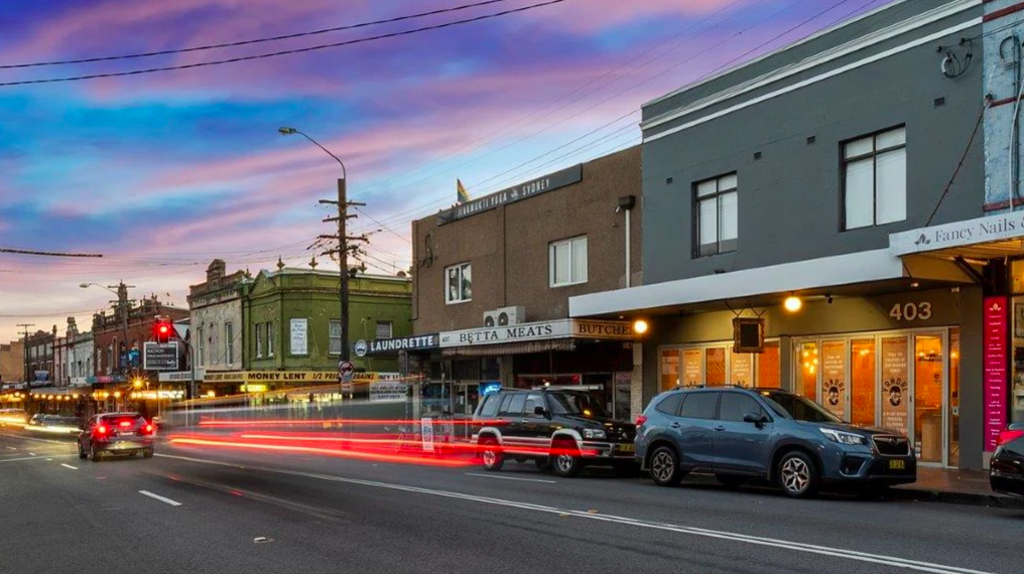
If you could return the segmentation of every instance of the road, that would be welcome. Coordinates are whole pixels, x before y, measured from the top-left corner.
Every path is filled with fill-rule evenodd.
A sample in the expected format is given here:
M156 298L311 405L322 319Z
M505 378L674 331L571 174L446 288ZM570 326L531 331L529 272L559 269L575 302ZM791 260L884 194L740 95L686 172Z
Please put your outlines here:
M919 502L867 501L835 497L795 502L768 490L748 489L737 491L696 483L664 490L643 479L617 479L595 469L574 480L539 473L532 465L509 463L501 474L485 473L474 466L450 468L292 454L221 450L160 444L154 459L79 460L70 441L32 438L0 428L0 573L98 572L331 573L455 573L558 572L785 573L876 574L905 572L1017 574L1024 563L1020 543L1024 512Z

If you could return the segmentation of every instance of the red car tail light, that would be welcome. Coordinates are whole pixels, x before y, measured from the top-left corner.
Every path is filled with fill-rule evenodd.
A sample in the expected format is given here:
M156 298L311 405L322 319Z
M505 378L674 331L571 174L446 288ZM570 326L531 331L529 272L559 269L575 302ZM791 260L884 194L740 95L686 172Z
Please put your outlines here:
M102 436L107 434L108 433L108 429L104 424L103 426L102 424L95 427L95 434L98 435Z
M640 415L636 420L635 424L638 427L644 424L648 419L649 418L644 415Z
M154 428L152 424L145 424L142 430L143 434L151 434L154 432Z
M1003 430L1000 434L995 445L999 446L1016 440L1020 438L1024 437L1024 430Z
M118 425L122 428L127 428L131 427L133 423L130 421L121 421Z

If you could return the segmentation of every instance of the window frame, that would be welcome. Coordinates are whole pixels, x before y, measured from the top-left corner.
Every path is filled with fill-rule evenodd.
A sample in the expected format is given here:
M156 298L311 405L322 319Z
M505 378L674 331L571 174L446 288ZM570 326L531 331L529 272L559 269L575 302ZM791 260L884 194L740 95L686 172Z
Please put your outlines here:
M549 242L549 288L559 288L585 284L589 281L589 242L587 234L584 234L560 240ZM558 246L568 245L569 249L569 281L561 283L557 282L557 278L556 259L555 254ZM584 277L580 279L573 277L575 253L574 243L580 240L583 242L583 248L586 252L586 266L584 269Z
M738 251L739 222L738 195L738 171L734 170L719 175L695 181L692 185L692 192L691 197L693 222L692 229L693 255L694 259L709 257ZM715 252L704 252L701 242L701 227L700 206L703 201L711 200L715 200L716 234ZM736 218L737 234L735 239L723 240L721 236L721 200L723 196L728 194L736 194L737 202ZM703 196L699 195L699 186L709 182L715 182L715 192ZM735 187L722 190L720 184L721 180L735 175L736 183ZM731 245L724 245L727 241Z
M275 321L270 321L266 323L267 329L267 358L271 358L274 357L274 327Z
M445 267L442 279L444 296L446 305L453 305L465 303L472 301L472 277L470 280L470 294L468 298L463 297L462 288L464 281L465 270L469 269L472 276L472 262L462 262ZM451 299L451 293L449 289L449 271L452 269L458 269L459 291L459 299Z
M228 321L224 323L225 339L225 364L231 366L234 362L235 356L233 343L235 338L234 331L234 326L232 321Z
M257 359L263 358L263 345L264 337L263 333L264 327L264 323L256 323L255 328L255 355Z
M839 159L840 199L839 203L840 213L840 232L861 230L904 222L908 219L905 214L902 220L878 224L878 195L877 160L878 156L900 150L908 150L908 135L906 122L840 141L839 146ZM872 159L872 224L852 228L847 225L847 171L849 164ZM903 144L886 148L878 149L877 142L879 136L900 130L904 131ZM846 148L849 144L871 138L872 152L846 158ZM904 153L905 169L909 164L907 152ZM909 191L905 186L904 193Z
M394 339L394 322L389 320L377 320L376 325L375 331L376 339ZM386 325L388 328L388 337L380 337L380 328Z
M343 336L343 327L341 319L329 319L328 324L328 356L340 356ZM338 334L336 337L332 335L331 330L336 323L339 327ZM332 342L336 340L337 342L337 351L332 350Z

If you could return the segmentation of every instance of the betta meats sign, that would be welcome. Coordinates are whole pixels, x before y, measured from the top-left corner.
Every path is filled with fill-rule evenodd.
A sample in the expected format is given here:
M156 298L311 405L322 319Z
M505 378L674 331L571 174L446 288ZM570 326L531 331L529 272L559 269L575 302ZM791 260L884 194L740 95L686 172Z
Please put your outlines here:
M440 346L444 348L545 340L574 338L579 339L608 340L634 340L632 326L626 322L561 319L552 321L531 323L502 327L471 329L440 333Z

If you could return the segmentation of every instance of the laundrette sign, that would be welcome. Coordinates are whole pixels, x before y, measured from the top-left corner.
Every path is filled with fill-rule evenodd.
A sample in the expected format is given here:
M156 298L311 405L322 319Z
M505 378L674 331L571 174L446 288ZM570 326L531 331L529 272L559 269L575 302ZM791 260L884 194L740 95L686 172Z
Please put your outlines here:
M967 246L990 242L1024 238L1024 212L1014 212L913 230L890 235L890 251L897 256L933 251L947 248Z
M563 319L551 321L530 323L500 327L471 329L440 333L440 347L444 348L546 340L572 338L606 340L634 340L634 335L631 324L627 322Z

